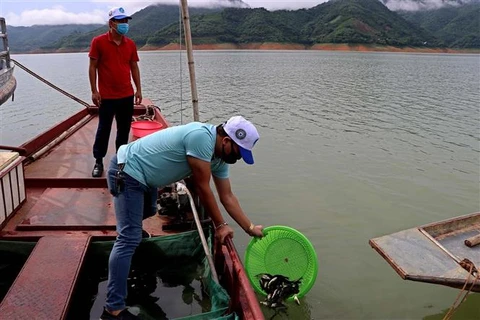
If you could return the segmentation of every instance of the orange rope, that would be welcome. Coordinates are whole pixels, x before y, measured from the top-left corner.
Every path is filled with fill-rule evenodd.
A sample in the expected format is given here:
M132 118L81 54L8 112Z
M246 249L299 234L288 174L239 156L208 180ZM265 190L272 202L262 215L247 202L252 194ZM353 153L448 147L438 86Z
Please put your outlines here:
M467 261L470 266L470 270L467 270L468 274L467 278L463 287L457 296L456 300L454 302L444 317L443 320L450 320L454 313L458 308L466 299L466 298L471 291L475 285L477 280L479 280L480 278L478 274L474 275L474 270L477 270L474 265L471 261L467 260ZM466 292L465 289L471 277L472 276L473 276L473 280L472 284L468 290ZM458 304L457 303L461 296L463 292L465 294ZM465 262L466 258L462 262L466 263Z

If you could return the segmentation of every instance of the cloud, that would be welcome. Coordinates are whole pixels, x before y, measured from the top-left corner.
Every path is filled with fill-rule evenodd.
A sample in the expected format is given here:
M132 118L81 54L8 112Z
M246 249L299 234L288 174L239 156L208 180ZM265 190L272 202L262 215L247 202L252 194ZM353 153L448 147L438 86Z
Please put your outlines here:
M0 12L6 19L8 24L14 26L48 25L71 24L90 24L94 23L103 24L107 21L106 15L111 8L121 6L125 8L128 14L133 14L143 9L148 6L159 3L164 4L178 5L180 0L142 1L125 1L119 0L115 1L103 0L64 1L58 0L26 2L19 1L22 6L15 5L13 0L6 0L4 5L0 4ZM276 0L188 0L189 7L229 7L254 8L263 7L269 10L278 10L282 9L295 10L302 8L311 8L328 0L300 0L296 1Z
M100 10L93 10L89 12L81 12L77 13L69 12L61 5L46 9L40 9L26 10L18 14L17 14L11 12L7 13L5 18L9 25L16 26L47 25L76 24L92 24L96 23L103 24L106 22L106 13Z
M241 7L246 8L250 7L252 8L263 7L269 10L288 9L310 8L327 1L328 0L301 0L297 1L267 0L188 0L189 7L216 7L220 6L225 7ZM116 6L122 6L130 12L134 13L152 4L166 4L179 5L179 0L144 1L116 1L92 0L93 3L104 4L109 8Z
M408 11L429 10L438 9L447 6L457 6L463 3L468 3L476 0L381 0L389 9L393 11L397 11L401 10Z

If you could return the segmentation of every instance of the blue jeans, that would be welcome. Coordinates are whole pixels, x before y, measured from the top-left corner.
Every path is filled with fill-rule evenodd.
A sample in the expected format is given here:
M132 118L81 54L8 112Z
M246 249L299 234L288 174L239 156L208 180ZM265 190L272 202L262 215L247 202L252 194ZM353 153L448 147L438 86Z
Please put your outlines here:
M132 257L142 238L142 220L155 214L157 210L156 204L157 196L157 188L149 188L127 174L118 170L117 159L116 155L112 158L107 175L107 180L110 193L113 195L116 220L117 221L116 230L118 234L109 258L109 268L107 292L106 308L111 311L124 309L127 295L127 279L129 274ZM119 183L119 179L118 174L123 182Z

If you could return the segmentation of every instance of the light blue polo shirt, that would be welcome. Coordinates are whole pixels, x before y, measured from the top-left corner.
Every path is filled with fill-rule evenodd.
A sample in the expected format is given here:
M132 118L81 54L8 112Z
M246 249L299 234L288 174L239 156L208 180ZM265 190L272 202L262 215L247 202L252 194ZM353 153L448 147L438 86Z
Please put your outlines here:
M220 178L229 178L229 165L217 158L213 158L216 138L216 128L214 125L197 122L192 122L187 124L167 128L156 132L130 143L119 148L117 153L118 163L125 163L123 171L141 183L149 187L158 187L165 186L183 179L189 176L192 172L187 160L187 155L206 161L211 163L211 171L214 176Z

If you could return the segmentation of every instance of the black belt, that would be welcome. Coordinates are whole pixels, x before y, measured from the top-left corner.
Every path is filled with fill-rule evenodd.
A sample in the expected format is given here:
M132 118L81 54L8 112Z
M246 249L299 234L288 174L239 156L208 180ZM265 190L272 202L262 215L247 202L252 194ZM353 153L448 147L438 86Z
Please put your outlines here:
M123 171L125 164L126 163L120 163L122 164L118 164L118 169L119 171Z

